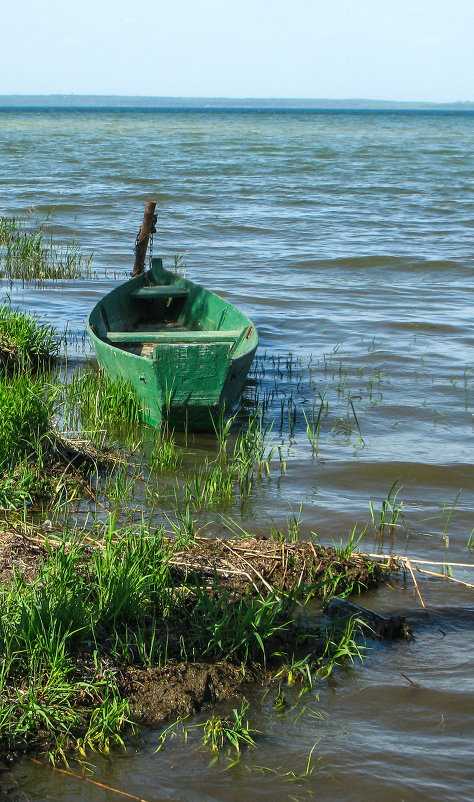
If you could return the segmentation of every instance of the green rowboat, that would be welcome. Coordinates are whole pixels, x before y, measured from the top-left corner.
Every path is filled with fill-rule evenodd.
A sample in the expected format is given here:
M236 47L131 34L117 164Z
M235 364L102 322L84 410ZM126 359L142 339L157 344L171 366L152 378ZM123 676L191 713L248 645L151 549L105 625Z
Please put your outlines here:
M191 430L212 430L222 410L229 414L239 401L258 343L258 334L251 320L231 304L197 284L163 268L162 260L154 258L149 271L131 279L110 292L94 307L88 318L87 327L98 362L112 378L120 377L132 385L143 402L143 414L146 421L158 427L164 419L175 428L187 427Z

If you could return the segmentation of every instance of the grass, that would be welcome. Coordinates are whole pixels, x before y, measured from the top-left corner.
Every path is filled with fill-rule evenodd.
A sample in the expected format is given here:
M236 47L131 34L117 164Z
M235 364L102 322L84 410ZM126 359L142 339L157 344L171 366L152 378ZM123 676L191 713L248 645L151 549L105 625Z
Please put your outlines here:
M212 753L217 754L227 745L233 747L236 753L240 753L242 746L251 747L256 745L254 738L258 731L250 727L247 719L245 718L249 708L249 704L243 700L239 711L237 708L233 708L231 716L223 718L213 714L208 720L201 725L203 729L203 735L202 742L204 746L211 750Z
M364 651L366 647L357 642L357 638L363 631L364 625L361 620L354 616L345 622L342 630L328 633L323 653L320 659L320 665L317 671L317 677L326 679L333 671L335 666L339 666L347 662L354 663L356 659L362 660Z
M153 445L149 460L149 466L151 470L165 472L175 472L182 466L182 456L176 444L174 433L169 431L166 425L154 433Z
M138 426L141 419L141 402L132 387L127 383L119 379L112 379L94 362L90 362L83 368L76 370L67 385L65 397L65 416L68 426L73 429L82 429L97 430L126 424L129 428Z
M59 347L59 341L55 334L53 327L41 322L36 316L27 314L19 309L13 308L5 302L0 307L0 363L4 363L11 368L32 369L38 369L45 366L49 366L57 355Z
M256 481L271 474L271 462L276 450L270 443L272 428L270 424L264 424L261 411L258 407L245 421L239 425L235 416L225 420L222 414L215 428L217 447L217 454L212 458L200 455L191 467L184 469L182 455L177 447L174 435L167 427L156 433L150 459L150 466L155 473L159 471L163 474L174 472L178 474L175 486L175 497L178 507L189 508L199 512L230 504L237 498L246 499L252 494ZM184 442L188 444L189 434L184 431Z
M46 468L52 417L58 390L50 373L39 372L42 367L49 367L57 352L57 341L51 328L43 324L36 318L4 304L0 308L0 441L2 445L0 452L0 508L14 508L30 502L35 494L40 494L47 485Z
M0 380L0 440L2 447L0 454L0 471L14 468L26 458L34 455L38 457L41 449L41 441L49 430L53 401L50 389L43 379L34 379L26 374L19 374L7 380Z
M1 589L0 652L3 664L2 706L11 712L0 731L0 742L9 748L26 743L41 729L46 729L60 751L75 744L84 750L88 747L107 750L112 743L121 743L120 732L128 716L128 704L119 694L114 673L108 669L104 656L118 638L124 637L131 622L135 625L140 622L147 635L150 627L149 612L161 613L171 604L162 537L126 532L117 538L113 526L109 525L103 536L104 547L87 556L88 546L74 537L74 533L65 531L63 541L49 554L34 580L28 585L18 573L10 587ZM85 682L77 671L77 659L84 649L91 655L91 644L95 644L89 672L93 677Z
M169 665L177 661L229 661L239 668L282 664L281 643L294 643L297 649L308 649L308 640L295 625L296 602L292 595L242 593L221 584L216 575L211 583L189 572L176 586L170 564L177 550L183 549L183 541L166 539L165 530L148 524L131 527L119 527L113 514L106 523L83 531L65 526L62 534L44 539L46 554L35 575L27 580L17 571L9 585L0 588L0 752L29 746L41 732L48 734L52 756L65 756L70 749L107 751L123 744L124 730L134 718L119 680L130 665L140 669ZM342 636L321 630L311 639L311 655L293 653L291 672L312 683L311 663L319 653L323 662L317 676L329 675L334 665L359 654L354 626ZM226 723L214 716L207 735L212 750L218 737L230 742L237 751L243 743L249 744L252 732L244 720L246 710L241 709Z
M293 655L289 660L285 654L281 654L284 661L283 666L276 675L277 678L281 677L285 679L287 685L291 687L298 683L302 684L304 691L311 689L314 684L314 679L312 666L313 664L312 655L309 654L299 659Z
M266 641L286 627L293 612L293 602L287 598L281 599L272 595L263 600L249 595L234 599L228 592L211 594L197 586L194 590L192 607L188 614L188 625L194 648L203 656L215 659L220 655L227 659L231 658L241 663L246 663L257 659L265 665L267 658L267 646Z
M320 432L321 424L324 412L327 411L327 405L325 400L326 390L325 393L320 396L320 402L316 412L316 402L313 403L310 416L309 418L304 408L302 409L304 418L306 425L306 431L307 437L312 449L313 456L318 453L319 449Z
M91 277L91 257L85 257L73 239L68 245L58 245L50 231L48 220L40 223L30 216L23 218L12 218L0 217L0 279L19 280L23 283L32 282L41 286L45 280L61 281L68 280L86 279Z
M382 535L387 531L391 536L395 528L402 525L408 530L406 520L403 511L403 502L398 501L398 497L403 487L397 487L398 483L398 478L390 488L385 499L382 500L380 511L377 513L371 500L369 505L374 532Z

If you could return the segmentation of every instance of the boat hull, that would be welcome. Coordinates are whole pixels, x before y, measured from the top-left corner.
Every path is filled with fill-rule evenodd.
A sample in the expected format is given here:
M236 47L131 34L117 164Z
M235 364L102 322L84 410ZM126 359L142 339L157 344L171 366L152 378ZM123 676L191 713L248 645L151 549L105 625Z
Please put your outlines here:
M230 303L196 284L163 269L161 260L153 260L152 270L121 285L106 296L93 309L88 320L88 330L98 362L112 379L118 377L132 385L142 402L143 417L150 425L159 426L165 420L174 428L194 430L212 430L223 409L229 415L239 402L258 343L258 335L252 322Z

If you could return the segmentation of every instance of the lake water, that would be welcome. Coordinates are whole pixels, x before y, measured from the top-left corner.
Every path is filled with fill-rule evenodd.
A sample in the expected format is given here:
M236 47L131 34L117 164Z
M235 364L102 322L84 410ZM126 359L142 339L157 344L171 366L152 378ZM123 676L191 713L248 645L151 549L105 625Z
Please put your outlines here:
M375 112L89 111L0 111L0 215L20 215L33 206L41 219L52 210L52 228L60 242L74 236L86 253L94 252L94 279L40 288L1 285L0 294L68 331L70 357L80 362L88 352L82 338L86 316L95 302L132 268L134 240L147 198L157 201L158 229L153 250L171 264L175 253L186 253L187 276L228 297L253 319L260 333L260 347L246 403L264 403L288 469L261 481L244 510L236 503L230 514L249 531L268 531L273 523L284 525L288 516L300 516L302 537L317 533L323 543L345 540L355 524L366 529L360 549L474 565L474 534L473 404L474 218L474 115L469 113ZM415 636L409 644L371 645L364 662L340 671L284 714L274 712L274 692L249 691L251 724L259 730L258 748L245 754L240 764L223 772L226 761L212 767L191 731L187 745L178 736L156 755L159 733L150 733L124 756L92 757L96 780L148 800L272 800L301 799L470 800L473 796L474 681L472 672L474 589L426 576L419 583L431 616L424 615L409 582L397 581L364 597L368 607L407 615ZM17 779L30 800L118 799L117 794L39 767L26 758L15 769ZM403 512L395 528L378 531L383 502L396 482L390 501ZM313 745L313 773L302 783L291 782L288 772L303 772ZM311 445L306 429L319 415L319 436ZM473 583L472 568L454 568L455 577Z

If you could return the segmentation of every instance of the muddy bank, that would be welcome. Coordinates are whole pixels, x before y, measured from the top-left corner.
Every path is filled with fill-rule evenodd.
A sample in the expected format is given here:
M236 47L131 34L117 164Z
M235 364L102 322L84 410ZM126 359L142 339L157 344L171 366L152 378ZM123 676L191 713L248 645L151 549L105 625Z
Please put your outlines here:
M5 522L2 527L0 523L0 584L6 585L11 581L14 570L19 571L27 582L33 578L40 564L47 556L43 538L37 537L36 533L28 535L23 526Z

